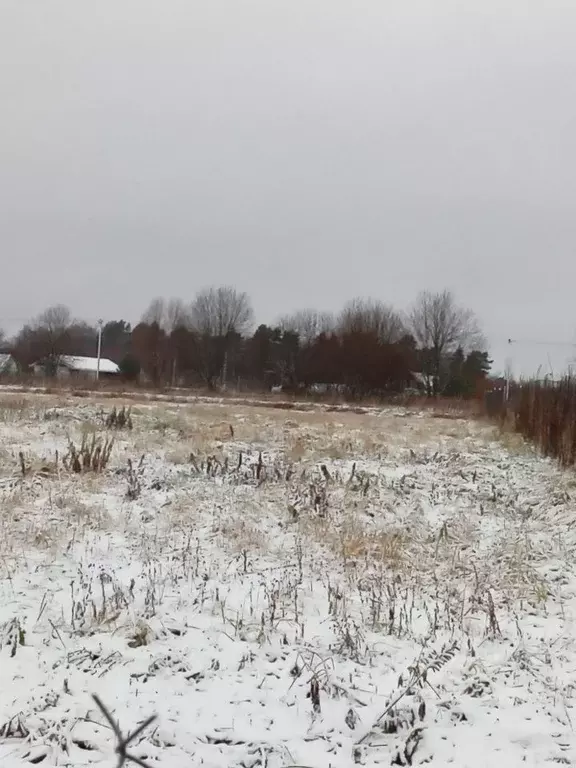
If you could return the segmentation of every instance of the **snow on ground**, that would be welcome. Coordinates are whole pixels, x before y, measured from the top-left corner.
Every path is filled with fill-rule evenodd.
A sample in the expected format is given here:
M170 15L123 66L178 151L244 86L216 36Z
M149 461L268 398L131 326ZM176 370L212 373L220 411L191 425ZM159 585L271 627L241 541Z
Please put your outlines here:
M126 734L154 714L158 718L132 741L128 752L150 766L262 767L379 765L540 766L576 763L573 712L576 678L575 478L536 456L515 438L499 439L493 428L459 419L391 409L362 412L288 411L232 403L134 404L131 427L105 429L113 402L17 393L0 395L0 764L8 768L30 764L116 766L117 738L92 696L96 694ZM114 434L109 463L101 472L75 472L68 442L92 447Z

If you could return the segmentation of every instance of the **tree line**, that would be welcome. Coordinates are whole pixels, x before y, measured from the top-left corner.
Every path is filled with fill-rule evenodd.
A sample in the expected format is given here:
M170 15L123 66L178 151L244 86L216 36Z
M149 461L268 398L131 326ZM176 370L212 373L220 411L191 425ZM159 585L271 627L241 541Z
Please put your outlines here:
M306 309L281 317L273 324L255 325L253 307L247 294L226 285L200 290L191 302L154 298L135 327L123 320L111 320L102 326L101 355L117 362L126 380L142 377L155 386L178 385L200 385L213 389L241 384L246 388L281 387L290 391L304 387L337 388L356 396L402 392L411 387L423 387L429 395L472 396L486 377L491 365L477 319L472 311L460 305L451 292L422 292L406 314L379 300L355 298L335 314ZM13 340L1 342L3 348L10 351L23 369L43 360L47 371L56 370L59 358L65 355L96 356L98 328L74 318L68 308L58 304L47 309L20 330Z

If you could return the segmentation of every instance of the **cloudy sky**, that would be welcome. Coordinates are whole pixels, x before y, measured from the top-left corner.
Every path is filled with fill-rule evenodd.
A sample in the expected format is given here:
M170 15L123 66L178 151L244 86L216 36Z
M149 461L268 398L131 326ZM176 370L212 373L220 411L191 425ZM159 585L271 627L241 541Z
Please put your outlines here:
M266 322L289 310L310 306L334 310L353 295L375 296L405 309L420 289L450 289L480 316L498 368L510 356L516 370L559 369L576 351L576 201L576 3L572 0L225 0L119 0L31 2L0 0L0 325L10 331L51 303L66 302L79 317L136 319L155 295L189 297L206 284L230 283L251 294L258 318Z

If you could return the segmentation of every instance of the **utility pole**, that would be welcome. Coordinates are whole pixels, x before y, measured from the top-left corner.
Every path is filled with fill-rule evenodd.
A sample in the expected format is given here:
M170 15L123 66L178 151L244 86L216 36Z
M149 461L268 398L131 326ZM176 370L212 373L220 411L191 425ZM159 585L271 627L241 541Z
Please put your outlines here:
M510 398L510 389L512 374L512 359L511 354L506 358L505 381L505 402L507 403ZM513 344L513 340L509 338L508 343L509 346Z
M98 335L97 356L97 360L96 381L99 381L100 369L101 352L102 342L102 338L103 320L99 319L97 324L98 328Z

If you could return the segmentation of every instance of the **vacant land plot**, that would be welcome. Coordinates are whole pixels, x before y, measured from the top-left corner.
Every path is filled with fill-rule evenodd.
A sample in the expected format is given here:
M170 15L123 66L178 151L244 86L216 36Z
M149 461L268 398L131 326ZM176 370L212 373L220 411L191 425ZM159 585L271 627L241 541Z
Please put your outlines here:
M575 763L576 626L576 481L520 443L505 444L488 425L400 410L355 412L288 411L228 404L139 404L127 413L120 403L17 394L0 396L0 764L9 768L29 763L47 766L117 765L119 740L102 706L125 734L145 726L126 749L141 765L264 768L369 765L540 766Z

